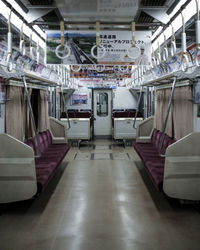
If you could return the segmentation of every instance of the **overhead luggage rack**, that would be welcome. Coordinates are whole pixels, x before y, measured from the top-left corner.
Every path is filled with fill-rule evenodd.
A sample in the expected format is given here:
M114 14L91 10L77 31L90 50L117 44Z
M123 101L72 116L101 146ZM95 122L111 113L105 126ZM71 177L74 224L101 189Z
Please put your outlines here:
M46 77L40 76L42 75L37 72L35 72L24 69L25 70L20 69L15 65L12 72L8 72L6 69L7 66L6 66L5 62L1 61L0 62L0 74L1 74L3 78L17 80L21 80L22 75L23 76L26 76L27 78L33 80L37 80L33 83L48 86L59 86L58 82L56 82L57 76L56 72L53 71L47 68L49 70L54 73L54 79L56 80L51 80L50 77ZM39 84L38 82L39 80Z
M184 71L180 70L161 76L156 78L149 81L144 81L144 83L142 83L142 86L157 86L169 83L169 79L170 80L170 84L173 77L176 77L177 79L177 81L191 79L196 79L194 78L200 77L200 67L194 66L190 66L187 71ZM149 75L146 77L149 78Z
M21 55L19 51L15 50L13 50L12 55L11 62L12 60L12 71L8 70L7 51L7 46L1 42L0 47L1 54L0 59L0 74L3 78L8 79L21 80L22 77L25 76L30 79L35 80L36 85L38 80L40 85L51 86L56 86L60 85L59 78L57 72L53 69L49 67L48 67L41 63L37 63L36 61L31 59L29 56L25 56Z

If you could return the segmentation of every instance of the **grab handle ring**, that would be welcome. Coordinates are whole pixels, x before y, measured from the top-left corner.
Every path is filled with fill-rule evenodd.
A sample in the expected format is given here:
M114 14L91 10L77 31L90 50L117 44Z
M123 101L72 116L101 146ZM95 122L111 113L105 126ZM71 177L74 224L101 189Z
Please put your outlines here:
M183 72L186 72L189 66L189 58L187 54L188 53L183 53L181 61L181 68ZM185 58L185 63L184 61ZM185 65L186 63L186 67Z
M128 49L127 50L127 54L129 58L133 59L137 59L140 55L140 49L137 45L136 47L135 36L135 22L132 22L131 24L132 40L132 46ZM131 51L131 50L133 50L132 54Z
M182 51L183 55L182 53L181 64L181 68L183 72L187 71L187 70L189 66L189 58L187 54L186 38L185 27L184 15L183 14L181 10L182 22L182 30L183 30L181 35L182 43ZM184 61L185 59L185 63ZM186 63L186 67L185 65Z
M198 66L199 68L200 65L198 57L199 57L200 49L200 27L199 12L199 5L197 0L196 0L197 8L197 14L196 29L196 47L195 62L196 66Z
M161 64L161 52L159 42L158 44L158 52L155 54L157 54L156 58L156 62L157 66Z
M172 32L171 43L170 50L172 58L174 55L175 57L176 51L176 39L175 35L174 28L171 23Z
M82 66L80 65L71 65L71 70L75 72L79 72L81 70ZM74 69L74 66L77 66L77 69Z
M32 45L30 48L30 56L33 61L34 59L34 49L35 49Z
M175 57L176 51L176 42L175 41L171 41L171 48L170 49L172 58L174 55Z
M168 58L168 49L165 47L163 51L163 61L166 62Z
M120 66L119 69L121 72L127 72L128 68L128 66L126 65L124 66Z
M7 56L7 70L10 72L12 72L13 68L12 55L10 52Z
M164 33L164 49L162 54L162 58L164 62L166 62L168 58L168 50L166 36Z
M103 72L105 69L105 65L100 65L96 64L95 66L95 70L98 72Z
M91 48L91 53L92 57L96 59L100 59L104 57L106 53L106 51L105 47L104 47L100 45L99 46L95 45ZM94 54L94 50L97 48L99 48L103 50L103 53L99 56Z
M106 52L106 50L104 46L100 45L100 23L98 20L96 23L96 45L94 45L91 49L91 53L92 57L98 60L99 59L103 58L105 56ZM98 49L99 47L102 51L102 54L100 55L98 55L98 52L97 50L97 54L97 55L94 54L94 50L97 48L97 49L98 50Z
M69 57L70 53L70 49L69 46L65 45L64 46L60 44L60 45L57 46L55 51L56 55L59 59L64 59L68 57ZM61 56L60 54L64 54L67 50L67 53L65 55ZM59 49L63 48L63 50L62 51Z
M161 55L158 51L156 59L156 64L159 65L161 64Z
M19 45L20 49L20 53L24 56L26 53L26 49L24 40L20 40L20 47Z
M64 29L65 29L64 25L64 21L61 21L60 24L61 40L61 44L57 46L55 52L56 56L60 59L64 59L70 56L70 48L66 43L65 45L64 33ZM59 49L63 48L63 50L62 51Z
M11 17L12 11L11 9L8 19L8 29L7 40L8 38L7 43L7 56L6 60L7 64L7 69L10 73L13 69L12 54L12 39L11 24Z
M20 53L24 56L26 53L25 41L24 40L23 27L24 23L22 23L20 34L20 40L19 47Z
M198 68L200 65L198 57L200 56L200 45L198 45L196 49L195 59L195 63Z

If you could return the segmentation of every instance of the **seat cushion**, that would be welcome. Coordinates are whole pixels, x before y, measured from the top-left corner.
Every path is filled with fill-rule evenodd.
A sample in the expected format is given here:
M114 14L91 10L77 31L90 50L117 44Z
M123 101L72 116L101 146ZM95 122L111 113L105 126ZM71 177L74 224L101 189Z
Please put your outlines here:
M152 134L151 143L137 143L133 146L141 158L144 163L145 167L146 170L155 186L159 189L162 189L163 178L164 170L165 158L159 155L159 150L160 142L162 135L162 134L159 130L155 129L154 129ZM168 146L175 142L172 138L165 134L161 151L161 155L162 153L164 155Z
M159 131L160 130L154 129L152 135L151 142L155 147L156 140L156 136Z
M156 133L156 138L154 146L157 150L159 150L160 142L162 135L162 134L159 130L157 134Z
M164 162L158 161L157 162L153 160L154 161L147 161L145 165L145 166L150 177L157 189L162 189L163 178L164 172Z
M39 192L43 191L46 186L47 185L49 181L52 177L53 176L56 169L56 164L55 162L52 162L48 163L40 163L36 164L36 174L38 186L38 190Z

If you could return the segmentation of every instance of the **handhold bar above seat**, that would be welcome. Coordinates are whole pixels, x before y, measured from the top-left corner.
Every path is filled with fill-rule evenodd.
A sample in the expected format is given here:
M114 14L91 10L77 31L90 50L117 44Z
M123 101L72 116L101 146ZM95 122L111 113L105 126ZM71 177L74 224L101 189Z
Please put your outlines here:
M67 129L68 131L71 127L71 126L69 118L66 104L63 92L63 90L61 87L62 101L63 99L64 110L66 110L67 119L68 123L68 127Z
M171 95L169 100L167 114L165 120L164 127L163 129L161 138L159 146L159 155L165 157L165 156L161 154L161 152L164 140L166 129L169 116L169 115L171 108L173 98L175 89L176 83L177 78L175 76L174 78L172 88Z
M27 88L26 77L24 76L22 77L25 91L28 104L30 111L31 118L34 130L37 143L38 144L39 154L35 156L35 158L39 158L41 155L42 154L41 147L38 136L38 130L37 132L35 121L33 112L31 103Z
M133 124L133 128L137 129L136 128L136 124L135 126L136 123L136 120L138 112L141 99L142 95L142 86L140 89L139 99L138 97L137 107L136 110Z

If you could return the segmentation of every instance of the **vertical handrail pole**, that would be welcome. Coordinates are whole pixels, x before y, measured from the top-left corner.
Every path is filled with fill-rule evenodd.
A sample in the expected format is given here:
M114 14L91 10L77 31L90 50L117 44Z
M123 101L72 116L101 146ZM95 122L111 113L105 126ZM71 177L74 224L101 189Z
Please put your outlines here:
M135 114L135 116L133 124L133 128L137 129L136 128L135 123L136 125L136 120L138 112L141 99L142 93L142 86L140 89L140 94L138 100L137 106Z
M36 125L33 112L31 103L27 88L26 78L25 76L21 77L23 78L24 87L25 91L28 104L30 112L32 122L36 138L36 139L38 146L39 151L39 155L36 155L36 157L40 157L42 153L41 151L41 147L38 136L38 132L36 128Z
M171 95L169 100L167 114L165 120L164 127L163 129L161 138L159 146L159 153L161 156L161 150L163 145L165 133L166 129L169 116L169 115L171 108L173 98L175 89L176 83L177 78L175 76L174 78L172 88Z
M67 130L68 130L72 127L71 126L69 118L66 104L64 96L62 87L61 87L62 101L63 99L64 110L66 110L66 113L68 122L68 126Z

